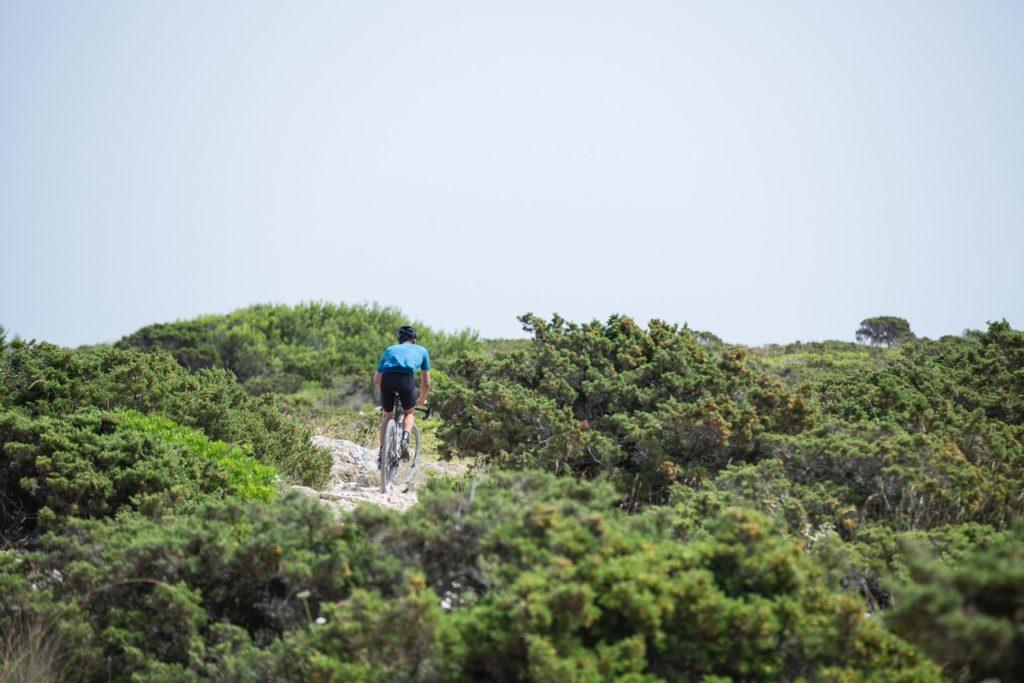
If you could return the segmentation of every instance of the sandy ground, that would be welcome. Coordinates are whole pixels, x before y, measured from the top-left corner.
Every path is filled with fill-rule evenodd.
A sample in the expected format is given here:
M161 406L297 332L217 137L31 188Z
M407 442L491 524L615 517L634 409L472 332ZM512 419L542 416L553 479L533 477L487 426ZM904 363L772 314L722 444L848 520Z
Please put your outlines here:
M379 476L377 468L377 452L349 441L314 435L312 441L315 446L328 450L332 456L331 478L327 490L318 490L302 486L288 486L316 499L332 509L351 510L358 504L366 502L401 511L406 510L417 502L415 486L423 481L433 472L444 474L458 474L466 471L466 465L459 463L428 461L421 452L413 489L409 491L392 490L385 494L379 491Z

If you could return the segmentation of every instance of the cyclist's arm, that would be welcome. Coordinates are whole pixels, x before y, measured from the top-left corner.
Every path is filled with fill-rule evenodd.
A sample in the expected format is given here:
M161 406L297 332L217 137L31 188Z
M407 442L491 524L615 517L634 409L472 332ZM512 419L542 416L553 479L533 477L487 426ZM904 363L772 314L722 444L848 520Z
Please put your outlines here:
M379 393L381 387L382 373L384 361L387 351L385 351L382 355L376 367L374 376L373 377L373 382Z
M421 405L426 405L426 399L431 387L430 371L425 369L422 373L422 391L419 397L418 404Z

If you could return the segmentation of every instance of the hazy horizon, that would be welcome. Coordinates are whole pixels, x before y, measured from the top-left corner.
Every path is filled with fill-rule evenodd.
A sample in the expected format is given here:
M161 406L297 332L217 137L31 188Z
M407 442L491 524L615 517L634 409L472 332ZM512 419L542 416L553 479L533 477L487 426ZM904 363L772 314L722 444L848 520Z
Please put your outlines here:
M787 3L372 3L144 3L112 2L2 3L0 22L0 322L10 334L73 345L112 341L146 324L234 310L254 303L379 302L446 331L470 326L486 337L519 336L518 315L528 311L582 322L616 313L683 323L744 345L834 339L852 340L859 320L884 313L906 317L918 335L937 338L1003 318L1024 325L1024 39L1024 4L1011 2Z
M294 306L312 303L389 306L378 302L369 301L351 302L347 301L304 300L295 302L263 301L220 311L203 311L183 317L145 322L137 326L111 337L61 345L73 347L113 343L147 325L161 323L181 322L201 317L223 315L254 305L279 305ZM680 325L687 325L696 332L711 332L722 338L725 342L753 347L768 346L775 344L781 345L798 342L837 341L856 342L855 331L859 327L860 319L851 323L848 334L817 338L785 338L748 342L722 337L716 330L703 328L685 321L671 320L663 317L639 318L630 315L629 311L619 311L613 314L628 315L645 327L654 319ZM529 338L528 334L522 331L520 322L514 320L515 332L499 335L487 335L472 324L467 324L461 327L444 327L432 324L430 320L419 320L410 315L409 322L423 323L434 329L450 333L465 330L477 332L482 339ZM1006 318L997 318L977 326L946 331L931 335L922 332L909 321L916 336L936 339L948 335L959 336L970 330L984 330L988 323ZM16 337L20 339L60 343L53 339L22 334L0 322L0 326L4 326L8 341ZM562 317L575 323L588 323L595 319L605 323L608 318L568 318L562 314ZM523 310L513 318L531 311ZM552 314L561 314L555 310ZM547 319L551 315L543 315Z

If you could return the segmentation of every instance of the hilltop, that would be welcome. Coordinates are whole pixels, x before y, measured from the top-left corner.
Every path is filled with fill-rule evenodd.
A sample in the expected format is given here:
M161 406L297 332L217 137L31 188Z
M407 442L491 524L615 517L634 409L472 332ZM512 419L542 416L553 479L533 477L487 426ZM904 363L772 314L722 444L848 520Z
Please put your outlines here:
M292 410L307 414L331 414L341 407L372 399L370 376L383 348L393 343L395 329L411 322L396 309L388 307L311 302L292 306L265 304L254 305L225 315L206 315L190 320L148 325L124 337L115 344L116 348L168 352L187 369L221 368L232 372L241 386L254 397L269 392L281 397ZM413 321L422 343L427 345L441 362L462 352L480 350L483 346L476 333L468 329L450 333L435 330L418 321Z

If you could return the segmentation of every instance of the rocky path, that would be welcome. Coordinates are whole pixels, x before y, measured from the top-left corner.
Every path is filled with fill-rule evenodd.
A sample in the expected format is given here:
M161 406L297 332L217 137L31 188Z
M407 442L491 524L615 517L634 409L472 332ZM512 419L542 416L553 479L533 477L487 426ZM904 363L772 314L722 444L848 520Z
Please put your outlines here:
M377 452L349 441L321 436L313 436L313 444L332 453L331 479L326 490L318 490L303 486L293 486L289 487L316 499L332 509L350 510L360 503L369 502L383 507L402 511L406 510L417 502L415 487L409 491L390 491L386 494L379 491L379 476L377 468ZM432 471L447 474L458 474L465 470L465 466L457 463L423 461L423 453L414 483L422 482Z

